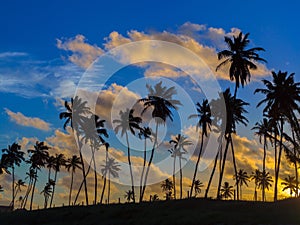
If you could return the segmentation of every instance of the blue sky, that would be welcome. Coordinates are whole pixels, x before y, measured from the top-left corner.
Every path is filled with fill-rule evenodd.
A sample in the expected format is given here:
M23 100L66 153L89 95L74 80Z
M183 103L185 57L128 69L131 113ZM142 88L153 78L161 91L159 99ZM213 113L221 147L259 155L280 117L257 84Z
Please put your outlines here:
M0 131L0 144L2 148L23 137L43 140L54 135L57 130L62 130L62 123L57 116L62 109L60 99L69 99L72 95L72 85L76 85L85 69L67 59L73 53L68 44L76 39L77 34L85 37L83 42L99 51L107 49L104 44L112 41L110 35L113 31L128 38L127 32L135 31L148 35L160 35L164 30L170 34L178 35L183 24L192 24L205 25L208 33L208 28L222 29L228 34L232 28L237 28L245 33L249 31L252 45L264 47L267 51L261 54L268 62L265 67L270 70L281 70L296 73L296 81L300 73L299 59L300 55L299 29L300 23L297 17L300 4L296 1L286 4L279 1L162 1L155 0L150 2L134 1L121 1L117 2L105 1L17 1L13 0L0 2L0 25L1 29L0 42L0 115L1 122ZM241 127L239 132L240 136L245 136L249 139L253 138L253 133L249 132L254 123L260 118L261 110L254 107L262 96L254 96L253 91L261 84L253 79L249 85L239 91L239 97L247 100L252 106L248 108L250 124L248 128ZM202 40L201 44L207 45L219 51L219 46L214 46L215 42L209 38L201 39L201 32L193 31L193 38ZM128 68L126 76L133 80L140 76L140 68ZM223 90L228 86L233 87L233 83L222 80L220 83ZM21 125L16 121L19 117L28 119L27 125ZM114 80L120 85L124 85L124 80ZM33 128L42 122L45 127ZM58 47L58 40L62 40L62 46ZM259 75L256 80L268 77ZM128 75L135 71L136 75Z

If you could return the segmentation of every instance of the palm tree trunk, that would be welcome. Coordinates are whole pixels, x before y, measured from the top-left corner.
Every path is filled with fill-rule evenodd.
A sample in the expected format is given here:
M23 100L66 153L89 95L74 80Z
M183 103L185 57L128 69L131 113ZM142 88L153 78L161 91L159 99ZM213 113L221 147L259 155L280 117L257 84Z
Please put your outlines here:
M143 163L143 167L141 175L140 184L140 197L139 202L142 202L142 194L143 182L145 169L146 163L146 159L147 153L146 155L147 148L147 144L146 146L147 140L145 137L144 148Z
M294 163L295 174L296 184L296 191L295 196L298 197L299 184L298 175L298 171L297 160L294 160L293 164ZM295 136L293 128L292 129L293 141L295 144L296 139L295 141ZM296 157L296 150L295 145L293 151L294 157Z
M109 204L110 200L110 172L108 172L108 193L107 200L107 204Z
M104 181L102 191L100 200L100 204L102 204L105 190L106 186L106 173L102 176L104 177ZM108 159L108 148L106 145L106 154L105 165L107 165Z
M126 134L127 147L129 148L127 148L128 152L127 150L128 156L128 161L130 172L131 180L131 184L133 196L133 203L135 203L135 196L134 185L134 181L132 169L131 158L130 152L130 148L128 136L127 130L125 134Z
M55 192L55 188L57 179L57 172L58 172L56 169L55 174L54 183L51 197L49 209L50 208L52 207L52 204Z
M194 187L195 182L198 169L198 167L202 153L204 139L203 141L204 137L204 134L202 129L201 142L200 149L197 160L194 172L192 183L190 191L190 197L192 197L192 194Z
M15 179L15 173L14 166L12 166L12 205L11 203L12 209L14 209L15 195L15 189L14 185Z
M283 131L283 127L284 123L283 118L281 118L280 133L280 139L279 148L278 161L275 176L275 184L274 197L274 201L277 201L278 186L278 182L280 167L281 156L282 150Z
M26 208L28 197L31 191L32 187L32 179L30 179L27 189L26 193L23 200L21 208L24 209Z
M180 173L180 199L182 199L182 188L183 190L182 177L183 177L182 174L181 159L181 157L179 157L179 161Z
M231 134L229 134L230 141L231 145L232 154L233 162L234 166L235 176L237 179L237 168L236 163L234 150L232 138ZM239 193L238 180L236 179L237 193L237 200L239 200Z
M94 170L94 184L95 182L94 187L94 204L97 204L97 187L98 189L97 180L97 172L95 158L95 149L91 146L92 153L92 157Z
M72 170L71 179L70 189L69 196L69 207L71 204L71 200L72 192L73 184L74 170Z
M242 200L242 185L240 185L240 200Z
M147 168L145 176L144 185L143 184L142 198L142 200L145 192L145 189L147 184L147 180L151 164L152 164L153 157L154 155L155 147L157 144L158 127L158 122L156 125L155 141L154 139L154 141L153 148L152 148L150 157Z
M35 189L37 178L35 178L34 181L32 189L31 199L30 206L30 212L32 209L33 200ZM37 173L37 170L36 171Z
M266 137L264 137L264 148L263 163L263 174L267 173L266 172L265 170L266 154ZM262 185L262 201L265 201L265 182L263 182Z
M173 168L173 175L172 173L173 180L174 194L174 199L176 199L176 182L175 173L176 159L176 154L174 155Z
M225 149L224 153L224 157L223 158L221 170L219 180L217 194L217 199L220 199L221 198L220 193L220 191L222 183L223 175L225 167L225 163L228 150L230 140L228 136Z
M48 181L50 181L51 175L51 167L49 167L48 174Z
M254 200L256 203L257 199L257 185L255 183L254 196Z

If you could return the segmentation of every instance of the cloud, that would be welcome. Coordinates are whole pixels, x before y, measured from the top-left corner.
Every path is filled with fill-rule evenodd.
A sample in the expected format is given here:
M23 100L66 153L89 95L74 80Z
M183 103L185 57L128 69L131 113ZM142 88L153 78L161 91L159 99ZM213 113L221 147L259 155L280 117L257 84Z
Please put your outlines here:
M16 57L27 56L28 54L24 52L1 52L0 54L0 58L5 58Z
M45 131L49 131L51 128L51 124L46 122L43 120L39 118L35 117L28 117L19 112L16 113L9 110L10 109L5 108L5 111L10 118L10 120L18 124L19 125L24 126L31 127Z
M77 65L84 68L88 68L93 61L99 56L103 54L103 50L102 49L95 45L91 45L86 42L86 38L82 35L76 35L75 38L65 39L59 40L61 39L57 39L57 47L60 49L68 51L73 53L67 57L70 61Z

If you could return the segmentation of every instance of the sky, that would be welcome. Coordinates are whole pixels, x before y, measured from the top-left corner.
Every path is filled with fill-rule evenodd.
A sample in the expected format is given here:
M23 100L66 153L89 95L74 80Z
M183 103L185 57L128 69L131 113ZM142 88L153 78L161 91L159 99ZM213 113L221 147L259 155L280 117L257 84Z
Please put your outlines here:
M296 17L300 2L295 1L285 4L279 1L190 1L153 1L149 2L133 1L112 2L108 1L11 1L0 2L0 24L2 34L0 38L0 145L3 149L16 140L26 149L30 148L36 140L45 141L54 148L53 154L61 151L69 156L73 154L76 147L69 130L63 131L63 123L57 115L64 110L62 102L74 96L77 87L83 85L78 81L88 81L92 90L102 89L99 99L107 104L104 109L98 109L100 116L108 121L112 101L116 100L116 117L119 109L126 106L127 102L146 96L145 83L155 85L156 79L163 79L163 84L177 85L179 96L189 95L193 103L204 97L192 81L174 67L158 64L138 64L134 66L128 66L116 72L105 84L103 78L94 74L90 78L85 71L95 72L100 62L95 62L93 67L88 68L94 60L124 43L131 43L141 40L161 40L174 42L190 50L201 57L215 75L222 90L230 87L233 92L234 83L229 82L225 69L217 73L213 70L218 63L216 53L226 47L223 41L225 35L231 37L239 32L250 33L251 46L263 47L266 51L260 55L267 60L267 64L260 64L258 70L253 72L250 84L243 88L239 89L238 96L250 103L248 109L249 126L238 126L237 155L240 165L251 171L255 168L261 166L256 159L260 159L261 147L251 128L261 117L261 110L255 107L262 96L252 94L257 87L262 87L260 80L264 78L270 79L270 70L295 72L295 79L299 80L300 69L298 61L300 52L299 33L300 22ZM168 139L174 130L183 132L192 139L197 135L192 121L184 119L181 128L170 122L167 130L161 129L161 135ZM112 146L112 154L119 159L126 158L126 144L122 138L114 135L112 127L108 125ZM162 60L172 58L172 53L168 52L160 58L147 51L121 52L125 58L121 63L130 65L139 57L143 56ZM69 176L64 171L59 177L58 204L62 204L68 192ZM113 194L112 199L116 200L127 187L119 184L121 178L113 186ZM159 178L167 176L169 171L163 167L154 168ZM188 117L186 107L173 116L177 120ZM7 203L10 191L8 190L0 197L0 203ZM4 188L8 187L11 176L1 176ZM24 177L27 167L23 164L18 171L19 177ZM185 169L187 174L191 173L194 163L188 162ZM135 152L134 160L137 164L141 162L140 152ZM162 194L159 188L154 185L149 192ZM209 171L200 173L205 185ZM45 183L45 179L41 178L38 187L39 193ZM284 168L283 176L289 173L289 168L287 163ZM187 175L184 179L188 188L191 177ZM157 159L164 158L167 153L162 150ZM41 205L42 197L37 195L36 205ZM194 62L189 62L191 72L195 67ZM174 60L175 64L184 67L184 63ZM99 152L99 162L103 159ZM227 176L230 180L230 169ZM272 159L269 164L271 171ZM137 144L138 140L131 141Z

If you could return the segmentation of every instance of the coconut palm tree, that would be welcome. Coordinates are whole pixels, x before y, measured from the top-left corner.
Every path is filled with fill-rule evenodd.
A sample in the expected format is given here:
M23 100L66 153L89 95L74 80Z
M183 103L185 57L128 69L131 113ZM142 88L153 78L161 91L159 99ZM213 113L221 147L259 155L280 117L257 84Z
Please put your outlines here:
M254 193L254 201L257 201L257 192L258 184L261 178L261 174L262 172L258 169L257 169L253 172L252 173L250 177L251 180L254 180L255 184ZM264 199L263 197L262 199Z
M134 196L132 190L128 190L127 192L126 190L124 197L127 201L128 203L132 200L134 200Z
M226 199L227 200L228 198L232 198L234 191L233 186L229 185L229 183L228 182L224 182L224 184L221 189L221 197Z
M37 180L37 176L36 169L31 167L29 168L29 172L26 172L26 175L28 175L24 178L27 179L29 178L29 180L27 188L25 195L23 199L22 206L21 208L25 209L27 204L28 197L32 189L34 181L35 181L36 178Z
M12 173L12 201L11 205L13 209L14 208L15 196L15 166L17 166L19 167L24 160L24 154L25 154L22 150L21 152L21 147L19 144L15 143L12 143L14 144L8 146L8 148L4 149L2 149L2 157L4 161L6 164L7 168L11 168L12 170L11 175Z
M272 185L271 183L273 182L272 178L269 173L269 172L264 171L262 172L261 172L258 183L258 188L260 188L264 194L264 199L263 197L262 201L266 201L265 189L264 191L263 188L267 189L268 191L269 189Z
M142 114L143 115L148 109L152 109L152 118L154 118L156 122L156 126L154 136L153 146L151 152L150 158L148 163L144 181L141 200L142 200L145 192L149 171L153 160L155 149L158 144L158 128L160 124L165 124L168 118L173 122L173 115L172 110L177 110L179 105L181 105L180 101L173 99L173 95L177 94L175 87L170 87L162 86L162 80L153 87L147 84L146 87L148 90L148 96L139 100L139 102L143 103L144 107Z
M139 133L138 135L140 139L144 139L144 143L143 166L141 174L140 185L140 198L139 200L141 203L142 199L142 191L144 175L145 171L147 156L147 139L152 140L151 135L152 137L152 129L149 127L145 127L141 128Z
M57 154L56 153L54 162L55 168L54 182L53 186L51 198L49 207L51 208L52 206L53 201L55 192L55 188L57 180L57 176L58 172L60 172L61 167L65 166L66 160L64 154Z
M108 189L107 202L109 205L110 195L110 177L111 175L115 178L119 177L118 172L119 170L120 172L120 164L117 162L112 158L108 158L107 162L106 160L104 161L105 163L106 164L102 165L103 169L102 167L101 171L103 175L104 179L106 179L106 175L108 178Z
M72 157L67 159L65 165L66 168L69 173L71 170L71 181L70 185L69 200L69 207L71 203L72 192L73 186L74 173L75 175L76 169L82 170L81 164L80 157L76 156L78 155L73 155Z
M32 188L30 206L30 210L32 210L32 207L35 189L36 184L38 176L37 173L38 169L39 170L43 167L45 167L47 160L49 156L49 151L48 153L49 147L42 142L36 141L36 144L34 145L34 149L29 149L28 152L30 156L29 163L32 165L30 166L34 171L34 178Z
M203 184L198 178L196 181L195 179L194 187L195 193L194 197L198 197L196 196L201 193L201 188L205 186Z
M296 181L294 176L287 175L289 176L284 178L284 182L281 182L281 185L284 185L284 188L281 190L284 191L289 189L290 191L290 197L292 197L292 194L295 193L295 196L297 191L296 186Z
M73 131L77 136L78 146L80 158L82 168L83 182L85 194L85 197L86 205L88 205L88 192L87 188L86 175L84 162L81 150L82 150L82 144L79 137L79 131L82 126L84 122L83 121L85 117L91 114L90 108L87 105L87 101L82 101L81 97L75 96L75 99L71 98L71 102L69 104L66 100L64 106L65 104L66 112L59 113L59 118L61 119L65 119L64 125L63 126L65 130L69 123Z
M172 190L174 187L174 185L172 181L168 179L164 180L161 184L162 191L165 192L166 196L166 200L170 200L172 197Z
M250 70L256 70L257 66L254 62L265 62L267 61L259 56L258 51L265 51L262 47L258 47L247 49L246 48L250 42L249 38L248 40L249 33L243 34L241 31L238 36L233 36L233 40L229 37L225 37L225 41L228 47L229 48L218 53L218 60L226 59L216 67L216 71L222 67L230 63L229 74L230 80L235 80L235 85L234 98L236 98L237 90L241 84L243 88L245 84L249 81L251 75Z
M25 182L21 179L20 179L16 182L15 183L15 194L14 198L15 200L18 193L19 192L21 192L21 188L24 187L26 187ZM12 204L12 201L10 205L12 206L13 202Z
M182 156L187 153L187 151L186 147L192 145L192 142L187 139L188 138L183 135L179 134L177 134L173 139L168 142L174 146L169 150L174 158L174 163L176 159L176 155L179 159L179 161L180 171L179 169L180 175L180 199L182 199L182 192L183 188L182 179L182 168L181 163L182 159L185 159ZM174 192L175 194L175 188L176 190L175 183L175 162L174 164L173 173L173 178ZM174 198L176 199L176 195L174 194Z
M237 176L234 176L234 180L236 180L237 189L238 187L240 192L240 199L242 199L242 188L243 184L247 186L248 186L249 178L248 174L247 173L247 172L242 169L241 168L238 172Z
M296 113L300 113L300 109L299 105L300 101L300 83L295 83L294 78L294 73L288 75L288 73L279 71L278 73L273 71L272 76L273 80L269 81L264 79L262 81L266 88L256 89L254 93L261 93L265 95L265 98L258 103L257 108L263 104L267 104L263 110L263 112L266 114L272 115L276 122L276 124L279 128L279 133L280 137L279 144L279 150L278 157L276 161L275 180L274 197L274 201L278 200L277 199L278 187L278 181L280 169L281 156L283 147L283 143L284 127L286 121L289 123L292 129L299 131L299 125ZM298 131L296 132L297 138L300 136ZM278 138L275 136L275 140Z
M196 104L197 108L197 114L190 115L189 118L198 118L199 120L197 124L196 129L198 129L198 127L202 128L201 132L200 131L199 134L200 137L200 132L201 134L201 140L200 149L198 155L196 164L193 177L190 193L191 198L194 187L196 179L196 177L201 156L203 154L203 150L204 136L208 137L206 136L208 135L207 131L211 129L211 122L212 124L211 116L210 105L209 107L208 100L206 99L202 101L202 104L198 103Z
M128 135L128 131L130 131L134 136L136 130L140 130L141 129L140 124L143 120L139 117L136 117L132 114L134 113L134 109L129 110L128 107L124 113L121 109L120 113L119 111L120 119L117 119L113 120L113 123L117 123L118 125L114 128L115 133L121 132L121 136L123 137L125 133L125 135L127 144L127 150L129 169L130 169L131 183L133 195L133 202L135 202L134 180L133 176L131 160L130 147Z
M48 201L51 195L52 191L52 185L50 183L46 183L45 187L44 188L41 192L42 193L39 193L44 195L44 209L46 209L48 204Z

